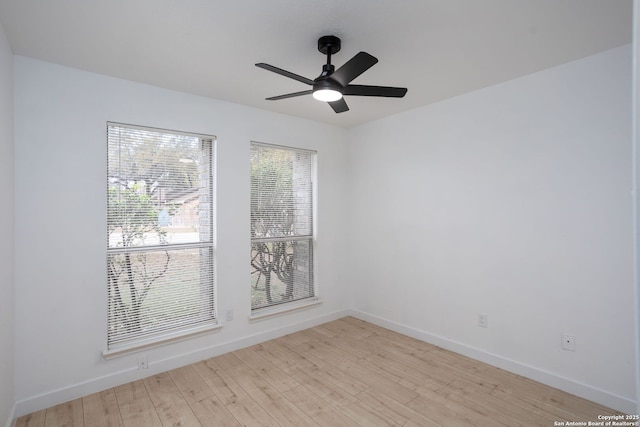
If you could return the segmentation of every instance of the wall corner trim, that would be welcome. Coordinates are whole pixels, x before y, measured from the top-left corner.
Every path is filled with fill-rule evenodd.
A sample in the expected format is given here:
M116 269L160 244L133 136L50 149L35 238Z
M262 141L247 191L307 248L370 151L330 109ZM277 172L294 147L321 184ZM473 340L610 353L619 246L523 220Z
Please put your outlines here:
M16 412L17 404L14 404L12 408L8 418L5 424L6 427L15 427L17 419L16 414Z

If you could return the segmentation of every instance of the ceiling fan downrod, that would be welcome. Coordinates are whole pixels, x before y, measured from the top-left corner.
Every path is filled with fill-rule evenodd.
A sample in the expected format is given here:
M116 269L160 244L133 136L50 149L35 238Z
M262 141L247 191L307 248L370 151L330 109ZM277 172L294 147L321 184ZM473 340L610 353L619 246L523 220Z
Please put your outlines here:
M329 76L331 74L335 71L335 67L331 63L331 56L336 53L340 51L341 47L341 40L335 36L330 35L319 38L318 43L318 49L321 53L325 54L327 58L326 63L323 67L323 70L320 76L320 78Z

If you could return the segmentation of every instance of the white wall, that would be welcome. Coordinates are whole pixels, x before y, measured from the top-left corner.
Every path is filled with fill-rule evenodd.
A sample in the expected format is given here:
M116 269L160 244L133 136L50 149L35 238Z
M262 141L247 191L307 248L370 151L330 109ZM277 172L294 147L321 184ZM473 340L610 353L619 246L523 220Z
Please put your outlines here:
M631 147L631 47L627 46L352 129L349 136L350 203L350 303L360 316L632 413L635 409L635 363ZM560 350L561 333L576 335L576 352ZM488 329L477 327L478 313L488 314Z
M103 76L16 56L15 73L16 271L16 391L18 415L142 376L134 355L106 361L101 355L106 343L105 221L106 120L216 135L218 139L218 242L217 277L219 311L234 309L236 319L226 324L220 332L144 352L148 355L150 367L145 376L345 315L347 307L346 281L344 277L346 252L344 207L346 203L346 130L286 116ZM250 311L249 266L249 144L251 140L318 150L318 287L323 304L316 308L250 324L247 317Z
M3 29L0 24L0 200L0 255L0 409L0 426L11 420L15 401L14 394L14 255L14 159L13 133L14 121L13 98L13 55Z
M630 412L634 412L635 382L631 176L630 47L624 47L463 96L348 130L111 78L15 56L15 374L15 392L18 415L146 375L351 313ZM106 323L105 236L105 124L107 120L212 134L218 136L218 262L219 310L234 309L236 318L217 333L149 351L150 371L138 372L135 355L104 361ZM324 304L311 310L251 324L245 319L249 313L246 259L248 252L248 149L250 140L319 149L319 285ZM0 81L0 120L12 121L11 95L3 96L3 83L10 89L10 78ZM577 336L577 352L560 351L560 334L566 332ZM10 374L14 356L2 354L0 374ZM489 314L489 329L477 328L477 313ZM2 179L14 167L1 152ZM0 340L11 344L11 327L2 325ZM12 290L2 280L1 301L10 300ZM11 378L0 389L13 402ZM1 126L0 141L12 141L7 126ZM0 49L0 63L12 59ZM14 197L10 185L0 195ZM11 264L1 274L11 274ZM11 151L11 143L0 146Z

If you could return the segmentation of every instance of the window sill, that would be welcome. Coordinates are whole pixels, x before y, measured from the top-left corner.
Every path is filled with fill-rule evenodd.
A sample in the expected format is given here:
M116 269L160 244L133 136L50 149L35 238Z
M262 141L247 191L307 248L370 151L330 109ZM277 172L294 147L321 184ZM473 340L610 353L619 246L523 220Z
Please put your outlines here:
M107 350L104 350L102 354L104 358L108 360L145 350L180 341L213 332L219 331L224 326L221 324L208 324L210 325L195 327L190 329L184 330L147 339L143 341L139 341L133 344L123 344Z
M264 320L276 316L310 308L320 305L323 302L317 298L312 298L296 303L289 303L282 306L271 307L257 310L249 316L249 321L254 322Z

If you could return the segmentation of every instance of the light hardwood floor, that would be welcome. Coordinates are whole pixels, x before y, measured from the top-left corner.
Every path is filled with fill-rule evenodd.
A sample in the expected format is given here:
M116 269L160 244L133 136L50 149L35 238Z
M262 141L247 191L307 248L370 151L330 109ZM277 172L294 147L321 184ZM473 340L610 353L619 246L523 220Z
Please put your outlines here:
M351 317L347 317L323 325L97 393L19 418L16 427L91 426L217 426L408 426L551 426L560 421L598 421L598 415L617 414L613 410L482 363Z

